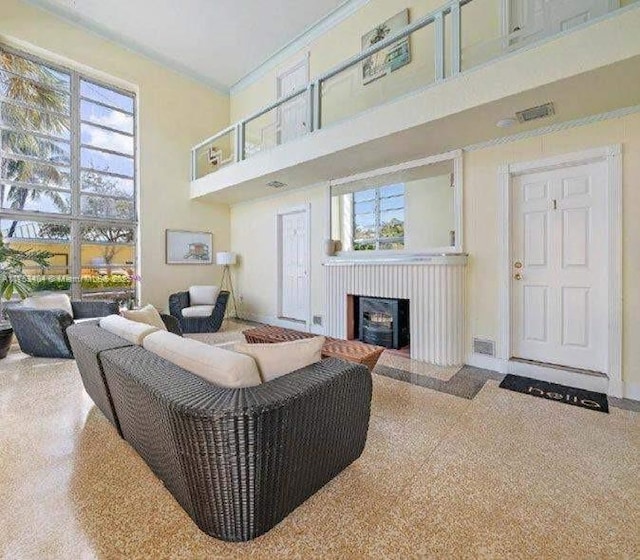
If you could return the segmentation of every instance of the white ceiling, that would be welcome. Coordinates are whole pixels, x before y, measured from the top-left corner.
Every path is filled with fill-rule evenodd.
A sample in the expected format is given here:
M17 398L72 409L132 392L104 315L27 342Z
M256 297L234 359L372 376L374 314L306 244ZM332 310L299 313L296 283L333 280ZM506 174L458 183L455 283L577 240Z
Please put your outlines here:
M316 23L347 2L343 0L29 0L29 1L117 42L153 58L218 89L226 90Z

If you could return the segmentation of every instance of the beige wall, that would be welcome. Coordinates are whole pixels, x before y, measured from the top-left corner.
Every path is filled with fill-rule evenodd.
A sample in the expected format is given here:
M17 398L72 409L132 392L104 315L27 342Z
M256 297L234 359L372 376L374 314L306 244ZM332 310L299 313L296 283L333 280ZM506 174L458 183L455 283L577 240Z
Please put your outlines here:
M165 265L165 228L214 231L214 250L228 249L229 245L229 207L207 205L189 201L190 147L217 130L228 126L229 99L146 58L66 22L46 12L18 0L2 0L0 15L0 39L63 64L73 65L119 85L133 85L137 89L139 112L139 151L142 299L163 308L171 292L198 283L211 283L219 279L220 272L217 266L189 265Z
M410 23L415 21L445 4L444 0L371 0L354 14L310 43L289 59L244 89L231 96L231 121L235 122L275 100L277 92L277 77L282 71L291 67L308 53L310 77L314 77L338 65L361 51L361 36L404 9L409 9ZM397 70L390 76L362 86L360 65L330 80L327 85L328 89L323 98L324 123L332 122L433 82L434 76L434 46L433 25L413 34L411 41L411 63ZM463 65L467 67L486 59L496 48L500 31L500 0L475 0L463 9ZM448 20L445 34L449 36Z
M405 185L405 250L412 252L428 251L437 248L450 247L450 232L455 229L455 210L454 189L451 185L451 175L445 175L408 182Z

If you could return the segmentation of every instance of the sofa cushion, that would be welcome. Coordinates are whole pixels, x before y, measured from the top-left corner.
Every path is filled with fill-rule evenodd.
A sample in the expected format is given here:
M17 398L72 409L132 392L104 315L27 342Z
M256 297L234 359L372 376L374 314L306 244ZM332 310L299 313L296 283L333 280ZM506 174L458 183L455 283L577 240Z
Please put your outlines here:
M150 325L156 327L161 330L167 330L167 329L159 313L153 305L149 304L137 310L125 310L121 311L122 316L133 321Z
M67 294L61 293L57 294L52 294L32 296L23 300L23 306L39 309L61 309L73 317L73 311L70 298Z
M182 313L183 317L191 318L196 317L208 317L212 315L214 309L214 305L194 305L182 309Z
M127 319L118 315L110 315L99 320L100 327L136 345L142 345L145 337L159 330L157 327Z
M259 385L261 380L259 371L255 361L252 357L208 345L199 341L187 338L183 338L168 332L158 331L144 338L143 347L147 350L186 370L191 372L218 386L230 388L249 387Z
M263 383L320 361L322 348L325 341L325 336L315 337L279 343L253 344L237 343L233 351L253 357L257 363Z
M191 286L189 289L189 300L190 306L207 305L215 305L218 295L220 290L218 286Z

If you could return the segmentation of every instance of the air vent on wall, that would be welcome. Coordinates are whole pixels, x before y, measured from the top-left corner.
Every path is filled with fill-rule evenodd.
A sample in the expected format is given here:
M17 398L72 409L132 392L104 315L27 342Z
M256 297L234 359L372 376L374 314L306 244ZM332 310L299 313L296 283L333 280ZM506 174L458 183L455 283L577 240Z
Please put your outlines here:
M268 181L267 186L278 189L287 186L285 183L275 180L270 182L269 183Z
M490 356L495 356L495 344L494 340L484 339L473 337L473 352L477 354L489 355Z
M549 117L555 115L555 108L553 103L546 103L546 104L526 109L522 111L517 112L516 115L518 120L521 124L535 120Z

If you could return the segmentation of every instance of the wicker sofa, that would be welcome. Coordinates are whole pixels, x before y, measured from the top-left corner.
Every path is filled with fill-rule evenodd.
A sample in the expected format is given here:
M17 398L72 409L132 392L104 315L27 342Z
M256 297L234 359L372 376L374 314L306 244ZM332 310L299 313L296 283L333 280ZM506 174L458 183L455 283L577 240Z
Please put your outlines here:
M364 448L369 422L372 382L370 373L364 366L330 358L258 386L239 389L221 388L95 325L75 325L67 330L83 382L89 394L126 441L136 450L199 527L207 534L226 541L247 541L266 532L360 456Z

